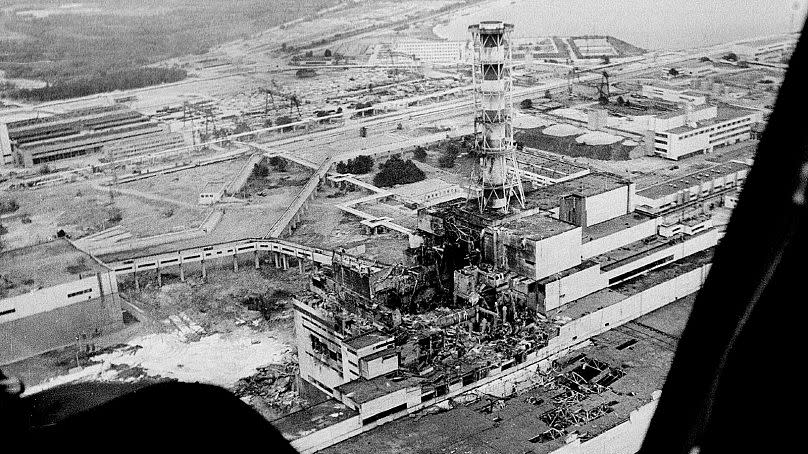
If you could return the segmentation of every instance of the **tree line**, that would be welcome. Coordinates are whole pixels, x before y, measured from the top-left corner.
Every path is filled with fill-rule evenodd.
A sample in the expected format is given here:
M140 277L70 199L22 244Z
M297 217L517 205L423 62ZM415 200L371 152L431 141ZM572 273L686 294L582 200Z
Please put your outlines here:
M141 88L166 83L177 82L187 78L187 71L177 68L165 68L141 67L115 71L105 71L90 76L67 80L40 88L26 89L17 88L7 91L6 95L13 98L36 102L43 102L91 95L105 92Z

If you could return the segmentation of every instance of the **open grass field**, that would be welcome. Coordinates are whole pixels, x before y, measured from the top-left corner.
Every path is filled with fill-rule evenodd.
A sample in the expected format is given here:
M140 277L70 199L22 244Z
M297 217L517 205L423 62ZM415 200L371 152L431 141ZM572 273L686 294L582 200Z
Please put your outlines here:
M78 182L72 184L11 193L6 196L15 199L20 207L15 217L2 223L9 231L3 238L6 248L15 248L46 241L54 236L60 228L75 239L118 225L130 232L135 237L149 236L199 226L211 209L203 206L191 208L127 194L117 194L112 198L108 192L97 190L88 182Z

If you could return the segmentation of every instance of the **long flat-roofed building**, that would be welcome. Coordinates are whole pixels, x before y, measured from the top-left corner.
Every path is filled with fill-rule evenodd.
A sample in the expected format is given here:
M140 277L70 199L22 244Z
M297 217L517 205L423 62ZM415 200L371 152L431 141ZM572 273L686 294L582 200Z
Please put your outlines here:
M106 146L121 140L144 139L167 133L167 127L152 121L146 116L123 105L117 104L109 106L101 106L78 109L65 113L16 121L5 122L0 119L0 144L4 166L31 167L51 162L87 155L101 151Z
M394 45L393 50L398 53L413 57L415 59L423 62L437 64L453 64L465 61L469 58L470 54L467 43L460 41L429 41L408 39L399 41Z
M714 165L694 171L688 171L649 185L637 191L636 198L637 210L652 215L659 215L667 211L690 205L700 205L704 203L719 205L724 194L734 192L742 186L750 168L749 164L733 161Z
M673 127L655 128L654 135L654 154L670 159L677 160L688 156L713 152L717 148L750 139L752 126L760 119L761 113L752 110L728 106L714 107L715 114L706 118L693 118L691 112L687 111L676 119L682 123Z
M707 100L705 96L699 93L691 91L689 88L684 88L676 86L664 84L656 84L652 85L642 85L641 95L651 98L669 101L678 104L690 104L695 106L705 104Z
M753 62L764 62L779 63L790 56L794 49L796 44L796 38L790 37L781 37L765 38L736 45L733 49L740 61Z

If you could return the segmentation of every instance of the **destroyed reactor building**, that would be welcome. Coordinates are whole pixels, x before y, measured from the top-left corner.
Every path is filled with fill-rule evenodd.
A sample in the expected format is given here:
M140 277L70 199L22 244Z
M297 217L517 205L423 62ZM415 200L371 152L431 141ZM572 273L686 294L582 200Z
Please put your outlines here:
M419 211L417 231L410 239L408 265L375 266L335 253L331 267L313 275L312 286L319 298L295 302L295 324L301 378L354 411L328 427L311 431L292 443L302 451L318 449L475 388L504 395L511 394L526 376L550 370L554 360L596 335L637 318L698 290L706 277L713 251L722 234L694 198L687 210L674 207L652 213L634 209L638 204L635 184L618 176L600 172L589 172L562 182L521 184L518 171L508 158L508 111L488 107L475 120L482 123L482 138L478 143L482 179L476 197L432 206ZM477 46L500 41L511 25L488 22L470 28ZM480 59L480 48L475 63L484 75L492 60ZM743 182L744 172L724 184L739 187ZM501 103L484 93L483 102ZM515 195L519 203L507 203Z

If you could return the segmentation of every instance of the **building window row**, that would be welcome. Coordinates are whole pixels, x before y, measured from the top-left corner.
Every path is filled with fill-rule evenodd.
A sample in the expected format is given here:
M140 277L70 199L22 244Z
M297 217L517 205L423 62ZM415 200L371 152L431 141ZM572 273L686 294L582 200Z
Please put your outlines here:
M92 292L92 288L88 288L80 291L69 293L68 293L67 297L70 298L77 296L84 295L82 294L87 294Z

